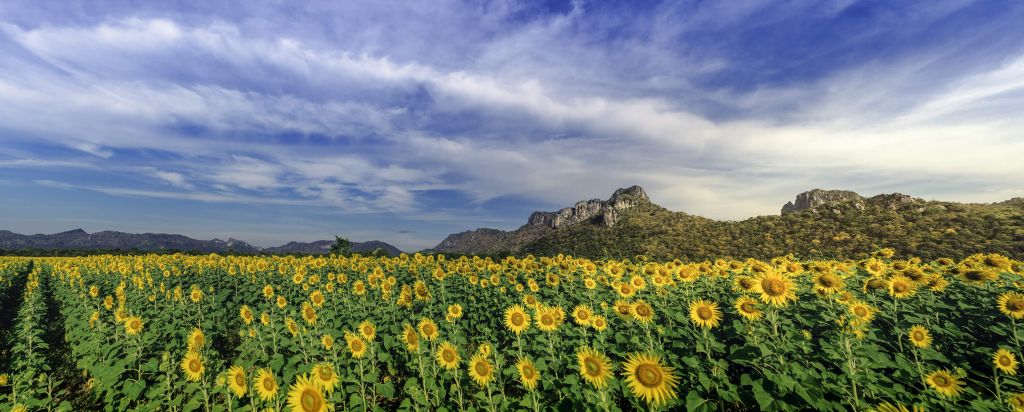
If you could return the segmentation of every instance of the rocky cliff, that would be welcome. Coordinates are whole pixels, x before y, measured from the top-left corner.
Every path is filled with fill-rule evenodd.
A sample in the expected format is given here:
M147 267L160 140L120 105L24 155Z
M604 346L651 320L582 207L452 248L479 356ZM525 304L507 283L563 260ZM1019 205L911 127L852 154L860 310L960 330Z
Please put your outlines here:
M467 254L493 254L518 250L522 246L550 232L581 224L595 225L603 227L612 227L617 223L622 212L642 204L651 203L643 188L635 185L630 187L617 189L608 200L593 199L578 202L573 206L564 208L554 212L538 211L531 214L524 225L513 231L506 231L488 228L482 228L450 235L428 252Z

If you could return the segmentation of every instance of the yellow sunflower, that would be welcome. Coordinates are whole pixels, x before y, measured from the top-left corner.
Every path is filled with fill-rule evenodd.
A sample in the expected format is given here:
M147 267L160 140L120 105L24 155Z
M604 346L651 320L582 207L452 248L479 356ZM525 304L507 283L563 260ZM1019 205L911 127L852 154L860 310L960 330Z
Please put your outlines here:
M184 372L188 381L192 381L194 382L199 381L205 369L204 365L199 354L197 352L189 351L180 363L180 367Z
M962 383L959 378L955 376L950 372L946 370L937 370L927 374L926 381L928 385L942 396L945 397L950 398L958 396L963 390Z
M346 337L347 345L349 351L354 358L359 359L363 358L367 351L367 346L361 337L354 335L350 335Z
M888 283L888 288L890 296L898 299L902 299L913 295L916 291L916 285L908 277L897 275L891 278Z
M243 305L240 309L239 313L241 318L246 325L250 325L254 319L254 315L251 309L247 305Z
M325 302L325 298L322 292L318 290L314 290L309 296L309 300L315 307L319 308L323 306Z
M139 317L135 316L131 316L124 320L124 327L127 334L132 335L136 335L142 330L144 325L142 321Z
M597 331L602 332L607 329L607 321L605 317L601 315L594 315L591 320L591 327Z
M770 270L768 270L757 277L755 282L754 291L760 294L760 299L765 303L778 307L785 306L796 299L795 291L796 285L789 277L777 274Z
M376 328L374 324L368 320L365 320L359 324L358 328L360 335L368 341L372 342L376 335Z
M228 387L232 393L234 393L236 397L241 398L248 392L248 382L246 377L244 368L240 366L236 365L229 368L227 380Z
M864 323L870 322L873 318L876 312L874 308L867 304L862 302L852 302L848 307L848 311L857 319L861 322Z
M279 388L275 377L272 371L268 368L262 368L256 372L255 389L261 400L268 401L276 397Z
M307 324L312 325L316 325L318 317L316 311L308 301L304 301L301 308L302 317Z
M719 322L722 318L721 314L716 303L700 299L693 302L689 305L690 313L690 318L693 323L699 327L710 329L718 326Z
M577 355L578 366L582 377L595 388L600 389L604 387L609 379L612 375L610 363L609 359L602 353L589 347L583 347L578 350Z
M823 293L830 294L835 293L843 289L844 285L844 279L830 271L816 274L813 279L814 289Z
M558 329L559 326L557 313L551 308L545 307L537 308L535 315L535 320L538 329L544 332L552 332Z
M652 306L643 299L639 299L632 304L632 312L633 318L642 324L648 324L652 322L654 318L654 311Z
M334 343L334 338L329 334L323 334L321 338L321 341L323 348L329 351L332 350Z
M1024 318L1024 294L1016 292L1005 292L998 297L997 304L999 311L1008 316L1014 319L1020 319Z
M429 341L433 341L437 339L438 335L439 335L437 325L432 319L424 317L421 320L418 325L419 331L423 338Z
M915 325L908 330L908 341L915 346L921 348L926 348L931 344L932 338L929 331L923 325Z
M461 359L455 346L448 341L443 341L436 351L436 358L438 365L447 370L453 370L457 369Z
M409 324L407 323L403 325L403 332L402 337L408 351L413 352L417 352L419 349L419 336L416 330Z
M585 305L577 305L572 311L572 315L575 322L576 323L581 326L589 326L591 322L593 311L589 306Z
M513 305L505 310L504 317L504 323L507 329L518 335L529 329L531 320L529 315L526 313L524 308L520 305Z
M1011 352L1004 348L1000 348L995 353L993 357L993 365L999 370L1009 375L1016 375L1018 364L1015 355Z
M204 347L206 342L205 336L201 329L197 328L193 328L188 338L188 351L198 351Z
M757 307L758 302L754 299L747 296L741 296L734 302L734 307L739 314L745 319L751 321L759 319L763 316L763 312Z
M1014 393L1007 398L1007 402L1011 407L1014 412L1024 412L1024 393Z
M631 303L625 300L617 300L614 305L615 311L618 316L623 319L632 319L633 311L633 307Z
M339 382L339 377L335 372L332 364L328 363L320 363L315 365L312 372L312 379L328 394L332 394Z
M535 389L540 378L540 374L531 360L524 357L519 359L516 365L520 378L520 381L527 390L531 391Z
M652 405L662 405L677 397L675 390L679 380L674 374L674 368L661 364L661 359L658 355L634 353L630 355L623 367L622 374L625 378L628 385L634 395Z
M448 306L447 311L447 316L454 319L458 319L462 317L463 311L463 307L459 304L456 303Z
M494 369L488 359L480 353L477 353L469 360L468 369L470 377L479 385L482 387L486 387L493 377Z
M327 412L330 407L321 389L316 383L312 381L307 374L296 375L296 381L291 385L288 395L288 404L291 411L296 412Z

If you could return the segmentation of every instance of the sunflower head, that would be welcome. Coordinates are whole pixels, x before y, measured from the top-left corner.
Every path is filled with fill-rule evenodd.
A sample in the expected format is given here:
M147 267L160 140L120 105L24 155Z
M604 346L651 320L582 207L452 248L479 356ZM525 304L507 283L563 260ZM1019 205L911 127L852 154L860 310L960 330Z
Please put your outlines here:
M403 325L402 339L406 346L406 349L411 352L417 352L419 349L419 335L416 330L409 324L407 323Z
M320 386L309 376L305 374L296 375L296 380L289 389L288 396L288 403L290 411L311 412L325 412L329 410L330 406Z
M898 275L891 277L888 283L889 295L897 299L902 299L913 295L916 291L916 285L913 281L906 277Z
M741 296L734 302L734 307L739 314L746 320L751 321L759 319L763 316L763 312L758 307L758 302L754 299L747 296ZM691 314L691 321L692 319L692 312Z
M478 353L471 357L468 366L468 371L471 378L481 387L486 387L492 379L494 375L494 368L485 355Z
M367 350L367 346L364 340L358 335L350 334L346 338L347 347L349 351L353 358L360 359L365 356Z
M663 365L660 357L652 354L641 354L635 353L630 355L623 367L622 375L634 396L642 399L650 405L662 405L677 397L675 390L678 384L678 379L675 375L672 367Z
M359 324L358 327L359 334L365 339L372 342L376 335L376 328L374 324L368 320L365 320Z
M138 316L127 317L124 321L124 325L126 333L130 335L136 335L142 330L144 325L142 321Z
M609 379L612 375L610 361L603 353L589 347L582 347L577 352L577 360L581 376L596 389L600 389L604 387Z
M257 371L254 388L261 400L268 401L276 397L279 387L273 372L268 368L262 368Z
M179 364L185 374L188 381L196 382L199 381L205 369L205 367L199 353L193 351L189 351Z
M504 317L504 324L507 329L518 335L525 331L530 327L531 319L524 309L521 305L513 305L505 310Z
M1004 314L1014 319L1020 319L1024 318L1024 294L1016 292L1006 292L1001 294L997 300L998 309Z
M248 392L248 381L245 374L245 369L240 366L236 365L229 368L227 375L227 384L229 389L236 397L241 398Z
M922 325L913 325L908 332L908 339L910 343L919 348L925 348L931 345L932 339L930 332Z
M1008 375L1015 375L1017 370L1018 364L1014 353L1004 348L999 348L993 356L993 364L998 370Z
M418 325L419 331L423 338L429 341L433 341L437 339L438 335L438 329L436 323L432 319L424 317L421 320Z
M312 369L312 380L322 389L328 394L332 394L339 382L339 377L335 372L332 364L328 363L319 363Z
M700 299L693 302L689 305L691 322L695 325L702 328L710 329L718 326L719 322L722 318L721 314L716 303L702 299Z
M940 395L947 398L953 398L958 396L964 390L960 379L952 373L946 370L937 370L928 374L925 379L927 384Z
M458 368L461 359L455 346L450 341L443 341L436 351L436 358L438 365L447 370L454 370Z
M788 305L791 302L796 300L795 289L796 286L794 281L786 276L778 274L769 269L761 274L756 278L756 282L754 290L760 295L760 299L765 303L779 307Z
M540 378L540 374L531 360L525 357L519 359L516 365L517 370L519 374L520 381L527 390L531 391L535 389Z

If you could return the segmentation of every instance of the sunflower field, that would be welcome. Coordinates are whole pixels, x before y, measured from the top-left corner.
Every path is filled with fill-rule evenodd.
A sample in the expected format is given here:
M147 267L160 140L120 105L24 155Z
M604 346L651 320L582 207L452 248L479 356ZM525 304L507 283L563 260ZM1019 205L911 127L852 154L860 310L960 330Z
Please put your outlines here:
M895 259L891 250L882 250L861 261L799 260L789 255L770 260L656 261L645 259L594 261L565 256L494 259L403 254L398 257L289 257L160 255L57 258L0 258L0 410L321 411L676 410L707 411L782 410L995 410L1024 410L1024 381L1019 374L1024 322L1024 263L1000 255L980 254L957 260Z

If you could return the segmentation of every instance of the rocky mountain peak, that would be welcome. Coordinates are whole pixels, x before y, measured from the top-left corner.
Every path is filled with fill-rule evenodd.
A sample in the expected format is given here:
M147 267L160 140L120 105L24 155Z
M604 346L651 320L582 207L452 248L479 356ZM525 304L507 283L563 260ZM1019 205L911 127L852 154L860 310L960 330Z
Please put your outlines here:
M858 208L862 208L863 204L864 198L855 192L846 190L831 190L813 189L797 195L795 201L787 202L782 208L780 213L784 215L814 208L822 205L839 203L850 201L858 202Z
M565 208L555 212L538 211L531 214L525 227L530 226L546 226L554 229L583 222L589 222L604 226L612 227L619 219L618 213L622 210L634 207L642 203L649 202L649 198L642 187L634 185L627 188L618 188L607 201L596 199L577 202L574 206Z

